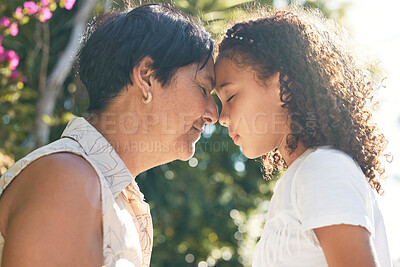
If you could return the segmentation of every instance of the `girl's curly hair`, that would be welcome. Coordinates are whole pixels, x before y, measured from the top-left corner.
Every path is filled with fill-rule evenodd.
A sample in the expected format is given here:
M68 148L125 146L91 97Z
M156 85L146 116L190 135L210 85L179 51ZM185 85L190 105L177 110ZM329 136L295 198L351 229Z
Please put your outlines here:
M307 148L326 145L330 145L348 154L358 163L371 186L380 194L382 190L378 178L382 177L385 171L381 161L387 142L383 135L372 120L372 95L375 85L357 64L344 45L343 38L344 32L339 32L340 27L331 28L328 32L327 20L322 19L321 15L313 11L296 8L283 11L267 11L261 18L238 23L228 29L219 46L218 59L228 58L243 66L250 66L254 68L260 81L268 79L273 73L280 72L280 98L283 103L282 107L288 110L291 132L286 139L286 148L291 154L296 150L299 141ZM270 176L273 170L282 169L283 163L279 151L275 150L262 157L265 175Z

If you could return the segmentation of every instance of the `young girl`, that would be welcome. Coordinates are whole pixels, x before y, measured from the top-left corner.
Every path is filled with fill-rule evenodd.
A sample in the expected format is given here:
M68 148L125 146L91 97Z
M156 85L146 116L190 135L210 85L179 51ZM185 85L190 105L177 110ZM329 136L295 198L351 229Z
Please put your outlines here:
M216 92L222 103L221 124L229 129L230 136L248 158L262 157L265 173L269 177L273 171L287 167L285 172L275 185L264 229L253 256L253 266L307 266L354 267L379 266L384 267L391 266L384 222L375 196L382 191L378 178L385 173L380 161L387 142L371 119L370 103L373 85L356 65L339 40L336 31L328 32L321 18L310 11L293 10L269 12L261 18L236 24L228 30L219 47L219 53L216 65Z

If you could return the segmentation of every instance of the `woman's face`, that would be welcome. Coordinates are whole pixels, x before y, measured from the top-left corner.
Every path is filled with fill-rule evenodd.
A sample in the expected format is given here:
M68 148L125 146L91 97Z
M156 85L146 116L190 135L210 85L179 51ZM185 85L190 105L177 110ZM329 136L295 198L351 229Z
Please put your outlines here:
M216 82L216 91L218 96L222 103L222 110L219 121L221 125L228 127L230 137L234 140L235 144L241 146L245 156L249 158L255 158L267 153L279 145L288 129L287 123L287 111L282 108L282 103L280 99L280 90L279 73L273 74L268 80L260 81L257 77L256 71L249 67L240 67L233 61L227 58L222 58L216 62L215 66Z
M159 83L153 91L153 101L151 103L154 109L151 113L158 116L158 122L152 132L157 134L160 138L161 143L164 144L166 150L171 153L171 160L176 159L186 160L193 156L195 149L195 144L199 139L206 123L211 124L215 123L218 119L218 114L216 105L212 98L211 93L215 84L214 63L211 58L204 67L200 70L201 65L197 64L192 64L178 69L168 86L162 87Z

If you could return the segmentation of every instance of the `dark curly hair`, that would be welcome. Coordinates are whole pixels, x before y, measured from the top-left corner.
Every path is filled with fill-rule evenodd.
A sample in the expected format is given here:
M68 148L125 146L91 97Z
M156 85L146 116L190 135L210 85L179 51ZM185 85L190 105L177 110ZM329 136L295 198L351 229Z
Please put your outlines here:
M268 79L273 73L280 72L280 98L288 112L291 132L286 139L286 148L292 154L301 142L306 148L329 145L348 154L358 163L370 184L379 194L383 193L379 180L385 172L382 162L387 141L372 120L372 96L376 83L359 67L344 45L343 38L344 33L340 27L329 27L328 21L315 11L296 8L290 8L285 11L280 10L268 11L260 18L238 23L228 29L219 46L218 59L229 58L240 66L252 66L257 73L260 81ZM284 162L277 149L262 157L264 175L271 176L272 171L282 169Z

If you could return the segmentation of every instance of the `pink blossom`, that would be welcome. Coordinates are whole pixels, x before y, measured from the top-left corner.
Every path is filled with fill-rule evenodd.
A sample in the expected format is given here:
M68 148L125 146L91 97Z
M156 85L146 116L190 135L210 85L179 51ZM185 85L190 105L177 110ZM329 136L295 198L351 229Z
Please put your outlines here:
M6 27L10 25L10 21L8 17L4 17L0 19L0 26L2 26Z
M3 48L0 44L0 63L4 61L5 60L5 56L4 51L5 50L4 47Z
M19 59L20 58L11 60L9 66L11 70L15 70L17 67L19 63Z
M4 55L4 47L2 46L1 45L3 38L2 34L1 36L0 34L0 62L4 61L5 56Z
M9 66L11 70L15 70L19 63L19 58L17 54L12 50L10 50L5 52L5 57L9 62Z
M24 15L22 11L22 9L23 8L20 7L16 8L14 15L15 17L16 18L20 20L21 19L25 16Z
M2 46L1 45L3 38L2 34L1 36L0 34L0 61L1 63L4 59L4 55L3 57L4 51L4 47Z
M38 17L41 22L45 22L46 21L52 17L52 13L49 8L45 7L40 10L39 17Z
M15 70L14 69L11 73L10 78L11 81L15 81L19 75L19 71Z
M70 10L72 9L74 5L76 0L65 0L65 9Z
M38 7L35 2L31 1L28 1L24 3L24 8L27 9L28 15L30 15L34 14L38 11Z
M43 6L48 6L49 5L49 1L47 0L41 0L42 7Z
M10 26L9 28L10 32L10 33L12 36L16 36L17 35L19 30L18 29L18 24L15 22L13 22Z

